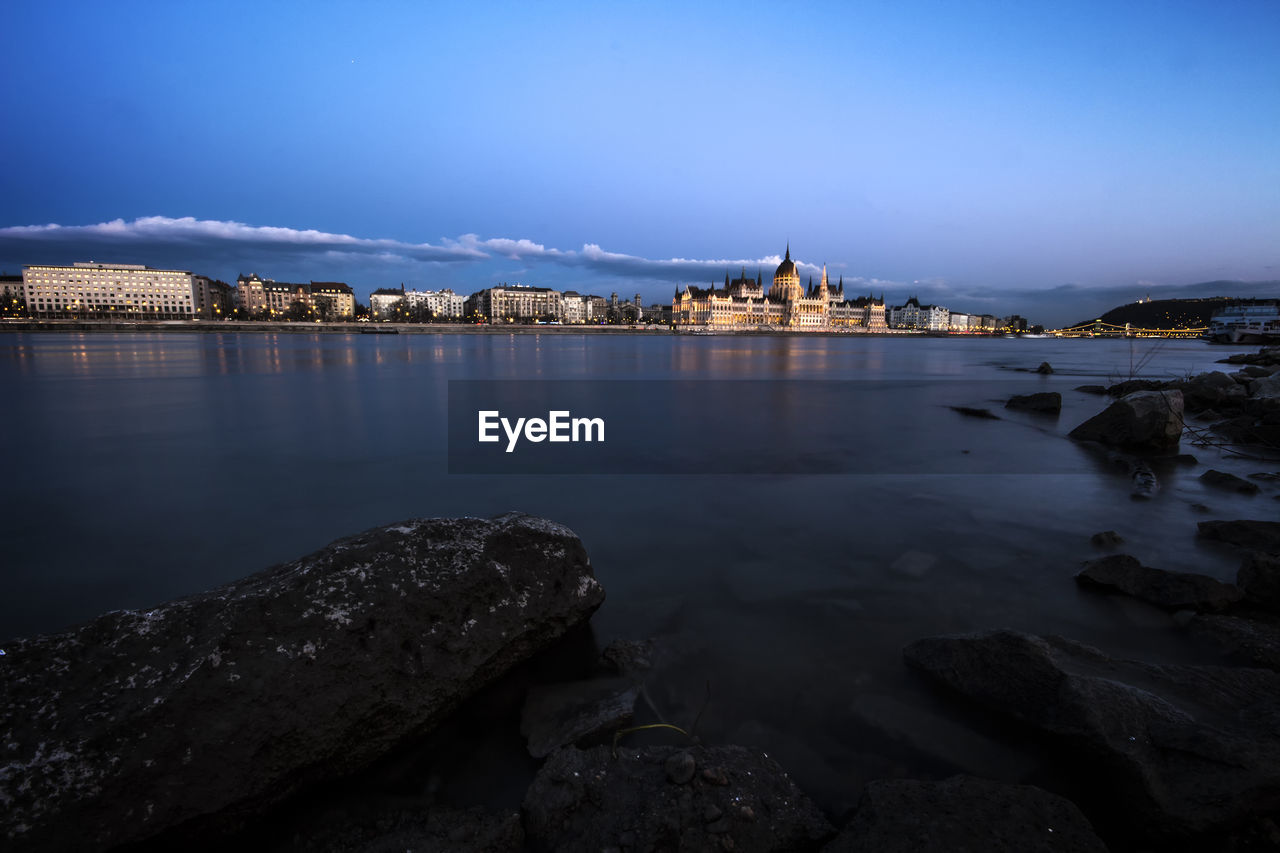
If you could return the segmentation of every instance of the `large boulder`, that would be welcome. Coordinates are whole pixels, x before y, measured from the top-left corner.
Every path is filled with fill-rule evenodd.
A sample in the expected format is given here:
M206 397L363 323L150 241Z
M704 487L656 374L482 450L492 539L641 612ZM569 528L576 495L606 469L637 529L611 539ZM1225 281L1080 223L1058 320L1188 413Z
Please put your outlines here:
M1273 613L1280 614L1280 556L1254 552L1247 555L1237 574L1237 584L1244 592L1249 603Z
M619 748L615 753L607 745L585 750L570 747L551 754L527 792L524 805L526 840L533 851L688 850L786 851L808 849L835 833L829 822L774 761L762 753L737 746Z
M1111 658L1096 649L1057 637L1035 637L1008 630L984 634L930 638L910 644L903 652L908 663L975 702L1051 735L1103 785L1112 799L1123 804L1130 831L1150 839L1217 831L1240 820L1280 809L1280 674L1269 670L1199 666L1161 666Z
M1280 556L1280 522L1255 520L1212 520L1198 523L1198 536L1206 539L1226 542L1241 548Z
M1197 375L1179 383L1184 399L1185 409L1190 412L1199 412L1207 409L1226 410L1239 405L1247 395L1246 388L1222 371L1214 371Z
M1005 784L966 776L957 776L941 782L909 780L882 780L869 783L852 820L837 838L823 848L823 853L1059 853L1106 853L1107 848L1094 832L1091 824L1072 802L1034 786Z
M591 615L604 599L580 540L567 528L546 520L513 514L492 519L420 520L374 529L220 588L145 611L115 611L65 633L7 643L0 664L0 717L4 762L0 769L0 837L23 848L98 850L168 832L170 840L230 830L306 786L359 769L408 738L424 733L475 691Z
M1241 589L1204 575L1169 571L1142 565L1139 560L1129 555L1117 554L1086 562L1084 569L1075 576L1078 584L1121 592L1168 610L1191 609L1202 611L1221 611L1242 599Z
M1060 392L1039 392L1025 395L1014 395L1006 402L1005 407L1010 409L1028 411L1045 414L1059 414L1062 406L1062 400Z
M1111 404L1107 409L1076 427L1069 435L1078 440L1096 441L1108 445L1138 450L1164 451L1178 447L1183 427L1183 400L1180 392L1151 390L1130 393Z

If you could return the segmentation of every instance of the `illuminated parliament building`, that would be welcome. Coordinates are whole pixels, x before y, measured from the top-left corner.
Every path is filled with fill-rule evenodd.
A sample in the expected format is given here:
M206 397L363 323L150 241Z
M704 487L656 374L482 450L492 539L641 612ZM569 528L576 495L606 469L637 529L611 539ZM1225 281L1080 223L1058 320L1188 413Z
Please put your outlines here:
M740 278L731 281L726 272L724 288L687 286L674 294L672 306L673 323L723 329L760 329L769 328L805 331L882 331L887 329L883 296L877 300L870 295L853 299L845 299L842 277L834 288L829 284L825 264L819 285L814 285L811 276L807 288L801 284L795 262L790 257L788 244L785 258L775 271L771 287L765 293L761 273L753 280L747 277L744 269Z

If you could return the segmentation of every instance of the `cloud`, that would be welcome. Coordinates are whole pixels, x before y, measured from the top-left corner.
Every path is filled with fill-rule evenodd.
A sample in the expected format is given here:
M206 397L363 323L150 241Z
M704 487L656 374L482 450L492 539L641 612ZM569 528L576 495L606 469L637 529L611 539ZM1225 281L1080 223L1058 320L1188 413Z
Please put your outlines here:
M608 286L601 278L622 279L651 298L667 298L664 285L720 281L727 272L762 273L768 284L782 257L774 255L752 258L652 258L610 251L590 241L577 250L553 248L526 238L486 237L469 233L432 242L413 242L227 221L151 216L128 221L120 219L91 225L31 225L0 228L0 271L17 272L26 264L84 261L139 263L165 268L187 269L231 281L240 272L256 272L282 280L349 280L359 289L403 281L451 286L467 292L510 277L511 261L538 282L563 289ZM937 278L898 281L845 274L845 293L881 292L891 304L899 304L910 295L960 311L1005 315L1016 313L1051 326L1074 323L1149 294L1155 299L1220 295L1276 296L1277 282L1213 282L1172 286L1139 279L1124 285L1090 287L1069 283L1047 288L998 288ZM795 259L802 278L820 276L822 266ZM562 268L561 274L548 271L547 264ZM840 264L827 273L836 280Z

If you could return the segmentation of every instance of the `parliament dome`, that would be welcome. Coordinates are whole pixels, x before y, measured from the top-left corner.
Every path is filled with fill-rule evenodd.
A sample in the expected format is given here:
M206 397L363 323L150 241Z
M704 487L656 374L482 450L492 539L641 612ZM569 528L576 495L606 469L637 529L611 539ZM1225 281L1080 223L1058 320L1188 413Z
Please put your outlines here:
M777 267L774 277L775 282L785 278L793 278L798 281L799 278L795 263L791 260L789 252L789 244L788 244L785 257L781 264Z

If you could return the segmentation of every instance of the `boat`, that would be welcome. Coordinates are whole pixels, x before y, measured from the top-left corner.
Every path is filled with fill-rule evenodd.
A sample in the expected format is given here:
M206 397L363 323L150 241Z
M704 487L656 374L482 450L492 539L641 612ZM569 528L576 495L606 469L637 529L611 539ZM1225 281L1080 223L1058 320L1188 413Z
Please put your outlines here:
M1212 316L1204 338L1214 343L1231 344L1263 344L1280 343L1280 303L1271 302L1234 306L1220 310Z

